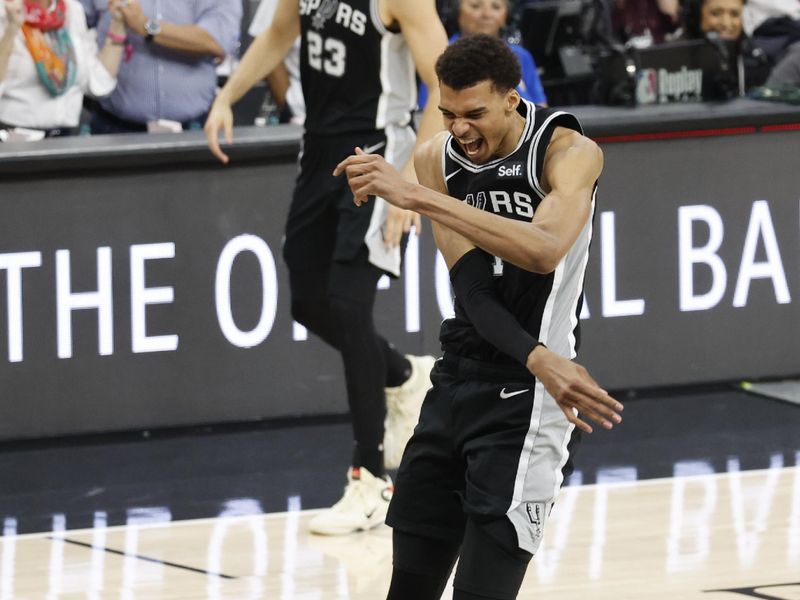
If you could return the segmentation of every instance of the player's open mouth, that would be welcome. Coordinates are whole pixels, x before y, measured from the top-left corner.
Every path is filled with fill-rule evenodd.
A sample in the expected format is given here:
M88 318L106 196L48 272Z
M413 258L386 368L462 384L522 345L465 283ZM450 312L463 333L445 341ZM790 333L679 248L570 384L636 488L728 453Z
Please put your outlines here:
M459 140L464 150L470 157L474 156L478 154L483 144L482 138L478 138L473 140Z

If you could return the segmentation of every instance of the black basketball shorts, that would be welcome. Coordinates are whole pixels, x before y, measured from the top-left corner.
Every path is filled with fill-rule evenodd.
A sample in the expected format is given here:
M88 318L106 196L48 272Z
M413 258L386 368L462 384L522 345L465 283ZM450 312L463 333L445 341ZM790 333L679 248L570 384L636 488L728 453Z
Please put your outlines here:
M385 249L382 239L382 226L385 219L386 207L385 200L372 198L360 207L355 206L345 174L335 177L331 174L338 163L354 152L357 145L369 153L382 154L390 164L400 168L409 157L415 138L412 129L391 127L383 130L337 135L305 134L299 160L299 168L286 226L283 253L287 266L292 270L310 269L315 270L326 269L332 261L351 262L367 261L395 276L400 274L400 249Z
M496 528L516 532L516 539L504 540L509 548L521 548L534 555L541 541L546 521L563 480L572 470L571 452L577 447L578 433L543 386L521 367L493 365L447 354L435 364L432 374L432 385L423 404L419 422L405 450L396 480L394 495L386 522L399 530L413 534L447 540L462 539L467 515L477 523L508 519L514 528Z

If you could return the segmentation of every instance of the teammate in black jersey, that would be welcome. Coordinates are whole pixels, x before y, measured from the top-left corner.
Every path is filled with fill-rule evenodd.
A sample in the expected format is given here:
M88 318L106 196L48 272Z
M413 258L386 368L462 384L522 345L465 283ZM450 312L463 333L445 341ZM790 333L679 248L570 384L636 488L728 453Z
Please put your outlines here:
M211 151L224 162L229 161L217 142L220 128L232 143L232 104L279 63L297 36L301 35L301 78L307 113L297 181L288 218L283 253L289 270L293 318L341 352L354 431L354 451L344 496L332 509L323 512L310 521L312 533L344 534L382 524L392 492L391 482L383 475L384 465L395 468L416 421L420 405L429 386L433 357L403 357L375 331L372 316L377 281L384 273L400 276L400 239L419 216L375 199L368 210L357 210L346 182L330 175L335 165L357 145L378 153L413 179L411 156L415 140L410 118L416 103L416 71L428 85L436 83L434 63L448 43L432 0L279 0L271 27L256 38L213 105L205 128ZM442 128L436 113L437 93L423 110L418 139L425 140Z
M432 218L437 243L448 265L455 294L455 317L442 323L441 339L445 353L432 372L433 387L423 403L420 421L404 453L387 521L394 529L394 568L389 600L439 598L457 556L454 599L515 599L531 557L538 547L558 490L569 472L579 430L592 433L584 418L609 429L621 421L622 406L597 384L583 367L572 361L577 352L584 275L592 229L597 180L602 169L602 152L581 131L577 118L565 112L538 108L521 100L514 88L520 77L518 63L503 41L486 35L460 39L443 53L436 64L441 93L440 108L448 131L433 138L415 153L420 185L407 183L380 157L358 151L339 165L334 173L345 172L358 204L374 193L397 205Z

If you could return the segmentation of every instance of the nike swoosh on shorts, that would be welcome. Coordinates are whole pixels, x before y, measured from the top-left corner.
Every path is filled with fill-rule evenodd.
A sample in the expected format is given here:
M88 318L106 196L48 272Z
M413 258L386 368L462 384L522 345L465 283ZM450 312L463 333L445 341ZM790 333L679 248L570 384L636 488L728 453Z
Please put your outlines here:
M369 154L373 153L381 148L386 145L386 141L383 141L378 143L371 146L364 146L363 150L365 154Z
M514 392L506 392L506 388L503 388L500 393L500 398L502 399L506 399L525 393L529 391L528 389L519 390Z

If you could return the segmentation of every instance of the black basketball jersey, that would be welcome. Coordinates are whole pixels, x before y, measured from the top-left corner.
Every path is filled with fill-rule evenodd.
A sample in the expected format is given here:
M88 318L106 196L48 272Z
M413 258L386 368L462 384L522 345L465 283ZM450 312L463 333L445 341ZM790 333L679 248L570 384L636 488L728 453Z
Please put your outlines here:
M545 194L540 184L546 150L556 126L583 132L577 118L569 113L552 109L535 109L533 104L522 100L518 110L526 119L525 127L515 150L507 156L481 164L472 164L451 135L446 139L443 150L444 177L449 194L483 210L512 219L530 222ZM528 333L559 354L574 358L579 344L579 316L581 307L584 276L592 230L591 217L575 243L553 272L545 275L532 273L493 257L493 283L501 300ZM455 317L442 323L441 340L443 349L461 356L499 363L515 362L482 339L470 322L457 296L455 302Z
M307 113L305 123L306 132L318 134L333 134L385 129L388 125L406 126L411 120L411 113L416 103L416 80L414 63L404 37L398 32L389 31L382 22L378 10L378 0L299 0L301 27L301 78Z

